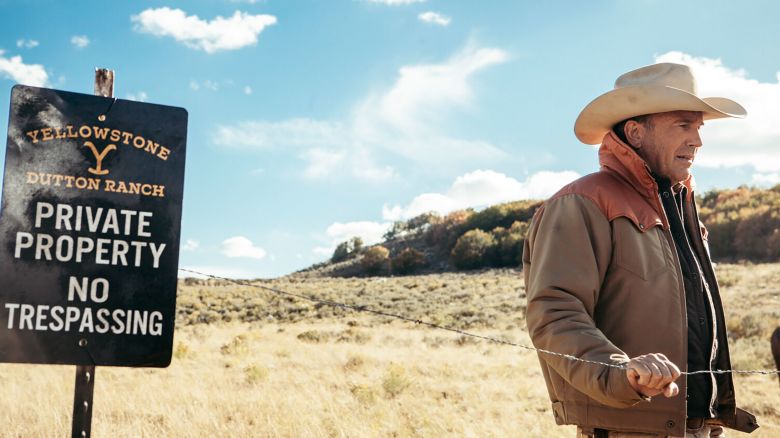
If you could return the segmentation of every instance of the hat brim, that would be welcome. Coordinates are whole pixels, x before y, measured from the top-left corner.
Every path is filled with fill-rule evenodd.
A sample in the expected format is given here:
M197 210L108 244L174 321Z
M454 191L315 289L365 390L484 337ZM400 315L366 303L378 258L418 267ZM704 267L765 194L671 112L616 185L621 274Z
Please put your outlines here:
M615 124L632 117L649 114L681 110L702 112L704 120L729 117L742 118L746 116L747 112L741 105L730 99L719 97L700 98L686 91L671 87L654 85L650 86L641 86L625 87L612 90L596 98L583 109L576 120L574 129L576 137L585 144L595 145L600 144L605 134L610 131Z

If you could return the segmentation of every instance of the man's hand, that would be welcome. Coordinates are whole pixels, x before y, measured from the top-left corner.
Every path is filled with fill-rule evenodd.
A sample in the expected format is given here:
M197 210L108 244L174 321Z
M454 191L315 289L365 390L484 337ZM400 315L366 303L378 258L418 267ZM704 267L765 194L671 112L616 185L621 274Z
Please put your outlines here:
M650 397L663 393L667 398L675 396L679 393L679 386L674 382L681 374L680 369L664 355L659 353L642 355L631 359L627 365L627 377L632 388L642 395Z

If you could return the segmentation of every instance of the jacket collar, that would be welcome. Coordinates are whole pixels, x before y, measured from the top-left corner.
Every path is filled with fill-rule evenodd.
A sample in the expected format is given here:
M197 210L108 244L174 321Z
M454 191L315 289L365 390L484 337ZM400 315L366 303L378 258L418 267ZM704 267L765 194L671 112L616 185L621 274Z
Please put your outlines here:
M634 149L620 140L614 132L610 131L604 137L599 150L599 163L602 168L606 168L616 173L634 187L643 197L655 200L658 195L658 186L650 169L644 160L636 153ZM687 188L688 197L691 198L696 184L692 175L682 184Z

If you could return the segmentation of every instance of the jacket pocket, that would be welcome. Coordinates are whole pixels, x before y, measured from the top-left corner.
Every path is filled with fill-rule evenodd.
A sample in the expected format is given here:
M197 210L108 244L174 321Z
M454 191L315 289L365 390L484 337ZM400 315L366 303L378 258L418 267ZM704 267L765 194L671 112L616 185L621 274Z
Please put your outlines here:
M616 266L632 273L645 280L649 279L672 266L670 259L672 255L668 242L664 237L662 227L655 227L644 232L638 230L632 222L623 218L618 218L613 223L614 254Z

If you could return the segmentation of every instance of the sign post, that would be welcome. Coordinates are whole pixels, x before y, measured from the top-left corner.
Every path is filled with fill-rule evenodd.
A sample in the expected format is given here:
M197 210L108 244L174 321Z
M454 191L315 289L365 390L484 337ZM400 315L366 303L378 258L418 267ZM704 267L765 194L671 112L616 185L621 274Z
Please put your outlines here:
M96 369L95 365L76 365L76 372L74 390L74 403L72 417L72 438L87 438L91 436L91 422L92 416L95 373ZM95 78L94 95L113 98L114 84L114 71L106 69L96 69L95 74ZM79 345L83 347L87 347L87 340L83 339L79 341Z
M74 394L74 402L72 418L72 430L71 434L72 438L87 438L91 436L92 403L93 402L95 366L85 366L77 365Z
M19 85L12 89L0 222L0 362L76 365L72 437L90 437L95 366L168 367L172 352L186 141L187 114L185 109L113 98L113 71L96 70L95 96Z

